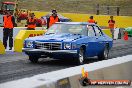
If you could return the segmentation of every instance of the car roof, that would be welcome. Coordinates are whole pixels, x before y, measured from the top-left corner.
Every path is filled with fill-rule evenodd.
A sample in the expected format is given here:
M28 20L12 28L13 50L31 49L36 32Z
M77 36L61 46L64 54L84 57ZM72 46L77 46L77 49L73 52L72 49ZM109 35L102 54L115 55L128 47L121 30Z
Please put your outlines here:
M82 22L56 22L56 24L74 24L87 25L97 25L94 23Z
M10 4L14 5L16 3L14 2L1 2L4 4Z

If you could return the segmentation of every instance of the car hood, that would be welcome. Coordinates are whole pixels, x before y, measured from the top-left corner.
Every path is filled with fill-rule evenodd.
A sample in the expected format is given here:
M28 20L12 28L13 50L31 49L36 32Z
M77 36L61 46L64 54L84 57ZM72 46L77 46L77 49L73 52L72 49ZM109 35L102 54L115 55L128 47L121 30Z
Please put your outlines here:
M74 41L83 37L84 37L84 35L72 34L68 34L62 33L64 34L49 34L42 36L31 37L26 40L42 41L57 41L55 42L59 41L57 42L62 41L69 42L70 41Z

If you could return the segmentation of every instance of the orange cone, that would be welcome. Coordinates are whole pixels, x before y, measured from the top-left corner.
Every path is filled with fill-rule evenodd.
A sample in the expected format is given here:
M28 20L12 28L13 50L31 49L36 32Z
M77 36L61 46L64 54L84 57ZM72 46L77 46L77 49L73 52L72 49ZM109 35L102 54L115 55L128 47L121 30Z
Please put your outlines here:
M128 38L128 33L126 31L124 34L124 40L126 40L127 42Z
M85 71L85 77L88 78L88 73L89 72Z

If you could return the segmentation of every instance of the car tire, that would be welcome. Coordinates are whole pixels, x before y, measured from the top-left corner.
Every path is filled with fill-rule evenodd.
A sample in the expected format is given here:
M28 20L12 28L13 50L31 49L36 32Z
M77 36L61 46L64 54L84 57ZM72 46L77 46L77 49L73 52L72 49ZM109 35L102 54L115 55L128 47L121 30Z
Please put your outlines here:
M104 50L99 56L98 54L98 59L101 60L107 60L109 57L109 47L110 46L106 45Z
M40 57L29 55L29 60L33 63L37 63L39 58Z
M85 52L83 48L81 47L79 51L78 57L76 62L77 62L78 65L80 65L84 64L84 57L85 59L84 52Z

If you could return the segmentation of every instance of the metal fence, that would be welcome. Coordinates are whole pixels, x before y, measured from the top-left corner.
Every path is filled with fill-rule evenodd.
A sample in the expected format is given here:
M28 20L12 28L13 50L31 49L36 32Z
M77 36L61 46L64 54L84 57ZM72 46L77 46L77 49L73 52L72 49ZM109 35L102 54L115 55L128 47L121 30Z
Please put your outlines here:
M131 12L132 8L131 10L132 6L112 6L106 5L108 6L105 5L101 6L98 4L95 9L95 14L100 15L100 14L103 15L115 15L120 16L118 15L132 16L132 10Z

